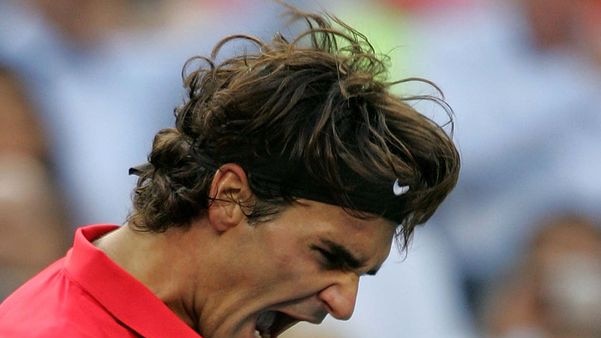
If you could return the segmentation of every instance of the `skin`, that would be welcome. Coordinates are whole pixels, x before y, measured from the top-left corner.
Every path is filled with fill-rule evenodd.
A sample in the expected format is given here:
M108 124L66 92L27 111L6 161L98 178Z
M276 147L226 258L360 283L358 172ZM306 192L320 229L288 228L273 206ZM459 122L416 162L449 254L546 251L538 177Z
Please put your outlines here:
M50 171L44 160L47 158L46 139L38 120L36 112L19 77L9 69L0 68L0 250L0 300L4 299L26 281L52 262L62 256L67 248L67 234L70 230L64 211L59 202L61 198L55 189Z
M557 278L553 273L554 269L561 266L563 260L570 257L588 258L592 262L601 262L601 236L593 223L588 219L570 216L562 216L557 218L548 220L541 232L537 234L531 248L517 273L505 282L492 304L490 323L490 330L494 336L509 336L513 330L524 328L532 328L544 333L547 338L575 338L598 337L598 333L590 331L586 328L564 327L564 322L559 316L565 313L566 309L562 307L558 307L545 291L545 285L549 285L549 278Z
M252 199L244 171L236 164L226 164L215 174L210 194L218 199L210 207L207 215L197 220L187 228L172 228L162 234L137 232L127 225L98 240L95 244L117 263L148 287L182 319L206 338L253 338L258 314L267 311L277 311L295 319L320 323L328 313L338 319L346 320L352 316L356 300L359 276L375 274L388 255L395 230L391 223L381 218L360 219L352 216L339 207L307 200L301 200L287 208L274 219L256 224L249 224L242 207L231 201ZM342 252L346 252L351 255L347 258Z

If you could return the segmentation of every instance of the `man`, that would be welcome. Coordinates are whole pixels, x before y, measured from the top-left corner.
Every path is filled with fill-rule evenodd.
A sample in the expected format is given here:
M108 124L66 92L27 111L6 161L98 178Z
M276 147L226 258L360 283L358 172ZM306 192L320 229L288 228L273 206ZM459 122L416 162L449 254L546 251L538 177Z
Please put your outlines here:
M269 44L247 36L228 37L217 44L210 59L201 57L191 60L205 63L184 77L189 99L176 110L176 128L162 130L156 135L148 162L130 171L140 177L133 196L134 208L125 226L88 226L77 231L74 246L63 260L58 261L12 295L0 308L0 337L186 337L227 338L275 337L299 321L321 322L327 314L339 319L348 319L353 312L359 277L376 273L388 255L394 237L405 245L415 226L427 220L456 183L459 167L458 153L444 129L413 109L407 101L434 97L397 97L388 92L392 83L385 82L385 60L375 54L365 37L340 21L291 9L291 15L308 23L309 29L290 41L279 35ZM216 62L219 50L230 41L239 39L258 44L259 51Z
M66 221L66 212L61 206L59 193L56 188L51 169L47 161L48 155L47 138L43 131L42 124L38 117L36 108L29 96L22 78L11 68L0 64L0 139L0 302L16 289L20 285L37 273L44 267L64 254L64 250L68 247L67 230L71 228Z
M601 230L597 220L580 213L563 211L542 218L536 227L537 231L530 239L521 256L502 278L498 279L493 287L487 290L488 297L484 313L486 336L493 337L562 337L597 338L601 336L601 324L599 315L601 311Z

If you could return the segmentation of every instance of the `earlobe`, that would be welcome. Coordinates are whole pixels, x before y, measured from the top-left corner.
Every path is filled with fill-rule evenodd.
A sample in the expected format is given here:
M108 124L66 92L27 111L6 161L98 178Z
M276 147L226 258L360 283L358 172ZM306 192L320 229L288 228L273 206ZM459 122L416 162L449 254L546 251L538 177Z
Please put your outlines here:
M216 231L223 232L241 223L246 217L242 206L249 201L252 196L245 171L237 164L229 163L221 166L214 175L209 194L210 198L214 201L210 205L208 211L208 217L210 223Z

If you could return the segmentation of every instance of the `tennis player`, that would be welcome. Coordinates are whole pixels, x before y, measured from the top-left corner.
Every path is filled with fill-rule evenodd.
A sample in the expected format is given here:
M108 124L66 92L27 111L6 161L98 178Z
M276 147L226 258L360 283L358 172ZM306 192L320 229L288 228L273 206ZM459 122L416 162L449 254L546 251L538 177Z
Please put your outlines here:
M96 225L78 228L71 251L20 288L0 306L0 337L39 337L274 338L299 321L319 323L328 315L344 320L352 317L360 277L375 274L386 259L395 238L402 249L410 238L415 226L425 222L454 187L459 171L459 155L446 129L413 109L412 100L434 100L450 113L444 101L433 96L393 96L391 86L409 80L387 81L387 57L377 54L364 36L335 17L290 9L290 15L308 24L307 30L292 39L278 35L268 43L249 36L230 36L217 43L211 56L194 58L183 68L187 99L176 111L176 126L157 132L147 163L129 170L139 177L133 196L133 209L124 226ZM220 50L241 39L257 49L217 62Z

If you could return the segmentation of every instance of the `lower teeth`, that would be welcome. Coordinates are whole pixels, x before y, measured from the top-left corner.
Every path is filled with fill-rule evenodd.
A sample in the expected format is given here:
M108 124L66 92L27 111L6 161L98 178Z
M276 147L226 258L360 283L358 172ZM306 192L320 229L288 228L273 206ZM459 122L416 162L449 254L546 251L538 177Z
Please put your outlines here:
M255 330L254 333L255 338L271 338L271 335L267 334L262 334L257 330Z

